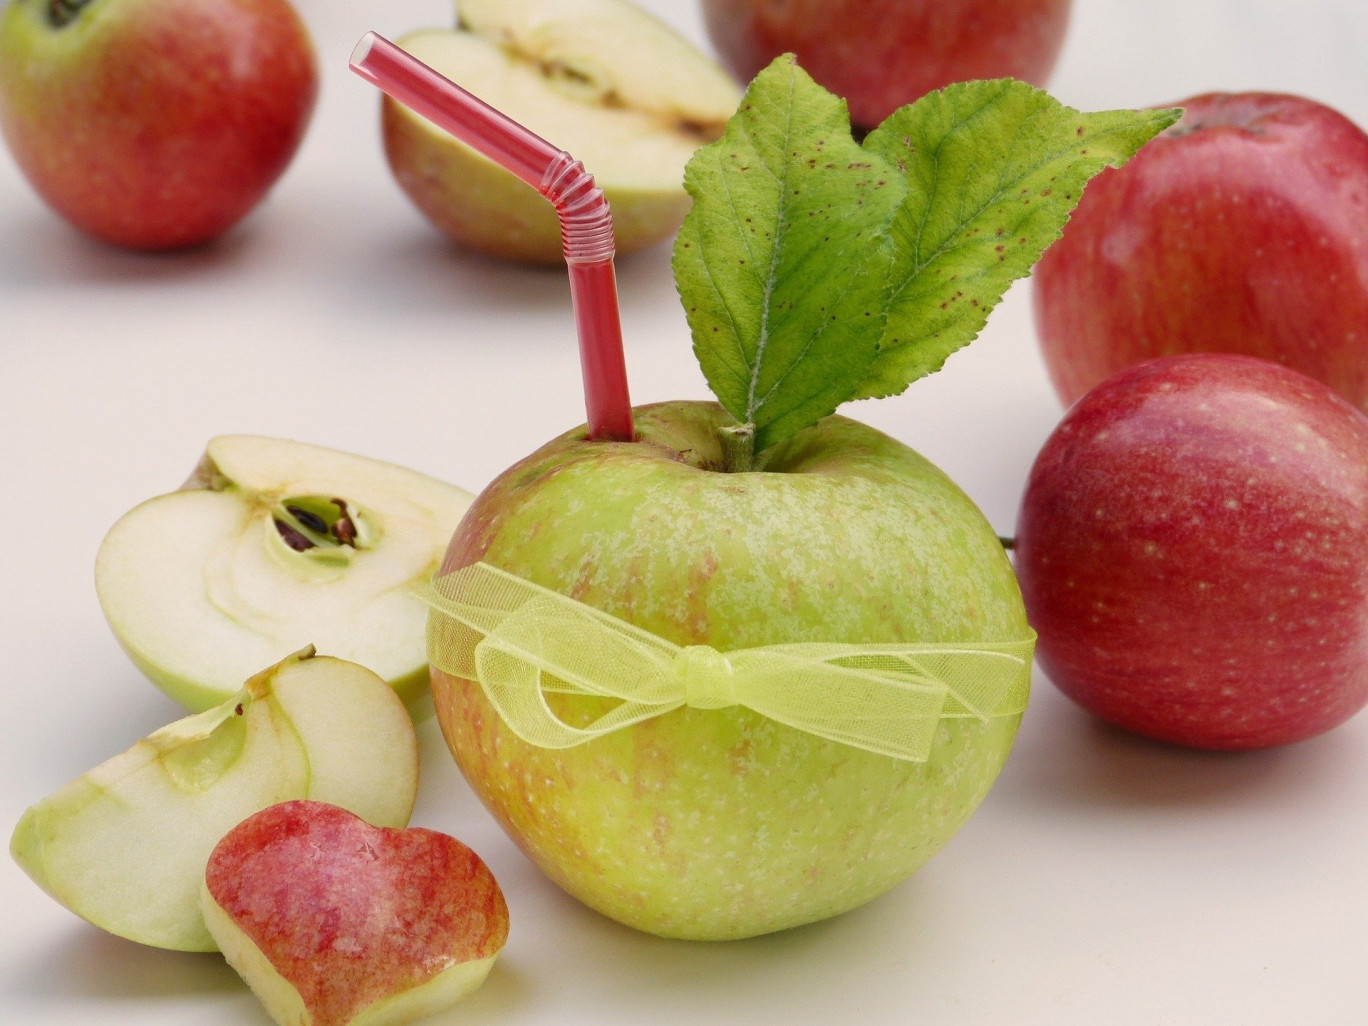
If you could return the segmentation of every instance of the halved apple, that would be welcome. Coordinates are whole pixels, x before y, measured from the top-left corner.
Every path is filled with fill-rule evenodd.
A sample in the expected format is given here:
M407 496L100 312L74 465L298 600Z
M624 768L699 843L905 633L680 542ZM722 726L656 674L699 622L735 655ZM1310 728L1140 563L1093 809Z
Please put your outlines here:
M404 467L301 442L253 436L221 436L211 440L196 471L180 490L144 502L122 517L106 535L97 556L95 577L100 603L117 639L140 669L170 696L194 712L209 708L233 694L248 675L306 646L371 668L393 686L417 717L427 710L426 608L409 587L432 573L472 496L464 490Z
M457 0L457 28L420 30L397 40L402 48L583 163L605 195L612 209L617 252L632 252L673 235L690 205L683 188L683 168L697 147L718 137L741 98L737 85L715 62L658 19L625 0ZM562 260L560 226L551 205L533 189L426 120L387 98L382 105L383 136L390 167L403 190L432 223L465 246L502 258L548 264Z
M415 728L399 697L376 674L352 662L317 656L307 649L252 677L236 695L217 707L169 724L26 810L10 840L13 859L52 897L97 927L141 943L175 950L215 950L199 909L201 882L208 856L223 835L252 813L284 800L307 798L339 805L377 826L402 827L408 822L417 792L418 762Z

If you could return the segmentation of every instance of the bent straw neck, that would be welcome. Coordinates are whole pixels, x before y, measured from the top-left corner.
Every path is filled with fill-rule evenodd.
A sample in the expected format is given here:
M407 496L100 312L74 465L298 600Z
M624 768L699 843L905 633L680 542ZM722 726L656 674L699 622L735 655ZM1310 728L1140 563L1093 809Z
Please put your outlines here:
M601 190L580 162L375 33L366 34L352 53L351 68L397 101L442 128L534 188L554 204L560 223L564 254L567 261L578 336L590 439L630 441L634 436L613 260L615 252L611 213Z

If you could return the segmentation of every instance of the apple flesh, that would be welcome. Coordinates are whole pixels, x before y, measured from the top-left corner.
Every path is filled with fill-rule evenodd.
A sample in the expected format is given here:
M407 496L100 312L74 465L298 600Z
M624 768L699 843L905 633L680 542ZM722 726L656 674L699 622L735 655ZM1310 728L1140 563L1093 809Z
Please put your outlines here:
M1040 345L1056 391L1066 405L1122 369L1155 357L1190 352L1240 352L1276 361L1323 382L1360 408L1368 408L1368 240L1360 226L1368 222L1368 136L1339 112L1306 98L1277 94L1207 94L1186 100L1183 120L1149 143L1124 168L1105 170L1089 184L1061 239L1048 249L1033 275L1033 301Z
M1052 72L1063 43L1070 15L1071 0L702 0L707 31L725 66L746 82L779 55L793 52L801 66L818 82L848 102L853 125L870 131L898 108L952 82L1012 76L1043 87Z
M254 208L288 166L308 126L318 89L314 50L307 29L287 0L13 0L0 17L0 127L21 170L50 207L81 231L117 246L157 250L197 245L221 235Z
M380 829L331 804L294 800L260 811L229 831L209 856L200 891L204 918L224 954L280 1026L395 1026L444 1010L482 984L508 936L508 906L491 872L472 850L447 835L424 829Z
M199 466L180 490L144 502L119 519L103 540L96 559L96 585L101 606L119 642L145 674L174 699L195 712L216 705L234 693L250 673L305 646L370 667L392 684L416 716L428 709L424 628L426 608L407 586L428 577L440 561L446 542L473 497L466 491L407 468L306 443L253 436L220 436L209 442Z
M581 160L611 205L617 253L629 253L673 236L690 204L683 187L683 168L698 146L717 137L740 101L739 89L716 64L654 17L623 0L458 0L459 27L416 31L397 40L400 46L530 130ZM553 207L537 191L431 123L387 97L381 104L385 152L396 180L418 209L436 226L465 247L506 259L549 265L562 261L561 228Z
M786 642L875 642L1021 639L1028 630L1013 572L997 536L971 501L940 472L904 445L853 421L833 416L773 450L764 473L723 473L718 430L731 419L713 403L676 402L637 408L635 443L590 442L581 428L553 441L496 479L475 501L452 541L444 571L482 560L631 622L678 645L707 644L721 651ZM536 748L514 737L477 685L433 669L438 722L467 781L532 861L573 896L614 919L653 934L696 939L739 939L843 913L890 889L933 855L964 822L989 790L1012 745L1020 716L942 720L930 757L924 764L872 754L779 724L740 707L716 710L682 709L563 751ZM560 718L580 726L601 711L602 700L547 695Z
M1196 354L1151 360L1112 377L1075 404L1042 449L1029 475L1018 518L1015 557L1028 612L1037 632L1040 665L1062 691L1097 716L1134 732L1184 745L1218 750L1280 746L1322 733L1354 715L1368 697L1368 418L1315 380L1267 361L1230 354Z
M376 824L406 825L416 797L418 766L415 730L403 704L383 680L365 668L305 651L253 677L238 694L216 708L172 723L28 809L14 831L10 850L17 863L50 895L77 914L106 931L150 946L191 951L215 950L199 912L199 884L211 849L229 829L253 812L286 799L308 797L343 805Z

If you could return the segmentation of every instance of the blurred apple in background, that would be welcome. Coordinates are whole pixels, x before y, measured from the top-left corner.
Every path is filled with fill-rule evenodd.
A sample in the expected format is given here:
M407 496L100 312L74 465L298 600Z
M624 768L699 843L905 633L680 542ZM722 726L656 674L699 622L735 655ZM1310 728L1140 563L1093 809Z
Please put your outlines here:
M315 104L317 76L313 43L289 0L12 0L0 18L0 127L21 170L49 206L79 229L112 245L160 251L203 243L223 233L255 207L286 168L301 141Z
M415 31L397 41L407 51L543 138L551 139L582 162L611 204L617 253L628 253L673 236L690 204L683 187L683 168L698 146L717 137L740 101L740 89L717 64L649 13L625 0L459 0L457 27ZM554 265L562 260L561 228L551 204L534 189L412 111L386 97L382 105L382 128L388 162L401 188L432 223L463 246L507 259Z
M1041 87L1047 82L1064 42L1072 0L702 0L707 31L724 64L740 79L748 80L780 53L794 52L801 66L825 87L848 101L853 125L870 130L892 112L929 91L956 81L1013 76Z
M970 500L942 473L903 444L847 418L831 417L773 449L763 472L726 473L718 433L731 419L714 403L669 402L636 409L637 442L587 441L584 429L566 433L503 474L477 498L452 541L443 572L482 560L629 621L678 645L709 645L721 651L802 641L921 642L1019 639L1029 633L1012 569L996 534ZM929 859L963 824L989 791L1013 744L1021 714L942 720L926 762L907 761L873 753L786 726L741 706L719 709L683 708L567 750L538 748L517 738L478 685L434 670L434 702L445 737L472 788L542 871L589 906L638 929L673 937L726 940L787 928L844 912L888 890ZM578 696L556 704L559 716L578 725L602 711L605 700Z
M1033 275L1035 314L1044 358L1057 392L1066 404L1123 368L1160 355L1204 351L1244 353L1275 360L1323 382L1361 408L1368 403L1368 135L1331 107L1288 94L1206 94L1184 101L1185 116L1123 168L1105 171L1089 184L1061 239L1046 252Z
M1085 708L1110 722L1151 737L1195 747L1229 749L1268 747L1318 735L1350 717L1368 701L1368 418L1322 384L1265 360L1229 354L1195 354L1152 360L1105 381L1076 404L1044 445L1027 481L1016 533L1016 564L1031 623L1039 631L1038 660L1056 685Z

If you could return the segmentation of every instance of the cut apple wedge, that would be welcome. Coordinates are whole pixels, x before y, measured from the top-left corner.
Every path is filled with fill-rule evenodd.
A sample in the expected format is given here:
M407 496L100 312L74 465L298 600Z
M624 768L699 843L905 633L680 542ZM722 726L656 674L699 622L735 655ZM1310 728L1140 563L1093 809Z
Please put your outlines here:
M173 698L194 712L210 708L234 694L248 675L306 646L369 667L391 684L418 718L427 710L426 607L411 593L411 585L431 574L472 497L467 491L404 467L305 443L253 436L224 436L211 439L196 471L180 490L148 500L122 517L107 534L97 555L95 580L101 606L120 644L144 673Z
M716 63L661 21L625 0L458 0L458 28L420 30L400 38L399 46L583 163L605 195L612 209L617 251L624 254L672 236L690 205L683 188L683 168L697 147L717 137L741 99L737 85ZM530 187L407 108L385 98L382 117L386 154L398 183L427 218L461 244L500 258L554 264L562 258L561 230L551 205Z
M450 836L427 829L378 829L334 805L294 800L258 812L226 834L207 860L201 891L203 918L226 957L281 1026L397 1026L441 1011L480 986L508 937L508 908L494 876L472 850Z
M220 706L169 724L26 810L10 840L13 859L51 896L89 922L116 935L156 947L196 951L216 948L199 913L199 891L206 861L215 844L235 825L259 809L289 799L314 798L340 805L378 826L405 826L417 795L418 763L415 729L400 699L378 675L354 663L315 655L307 649L250 678L243 688Z

